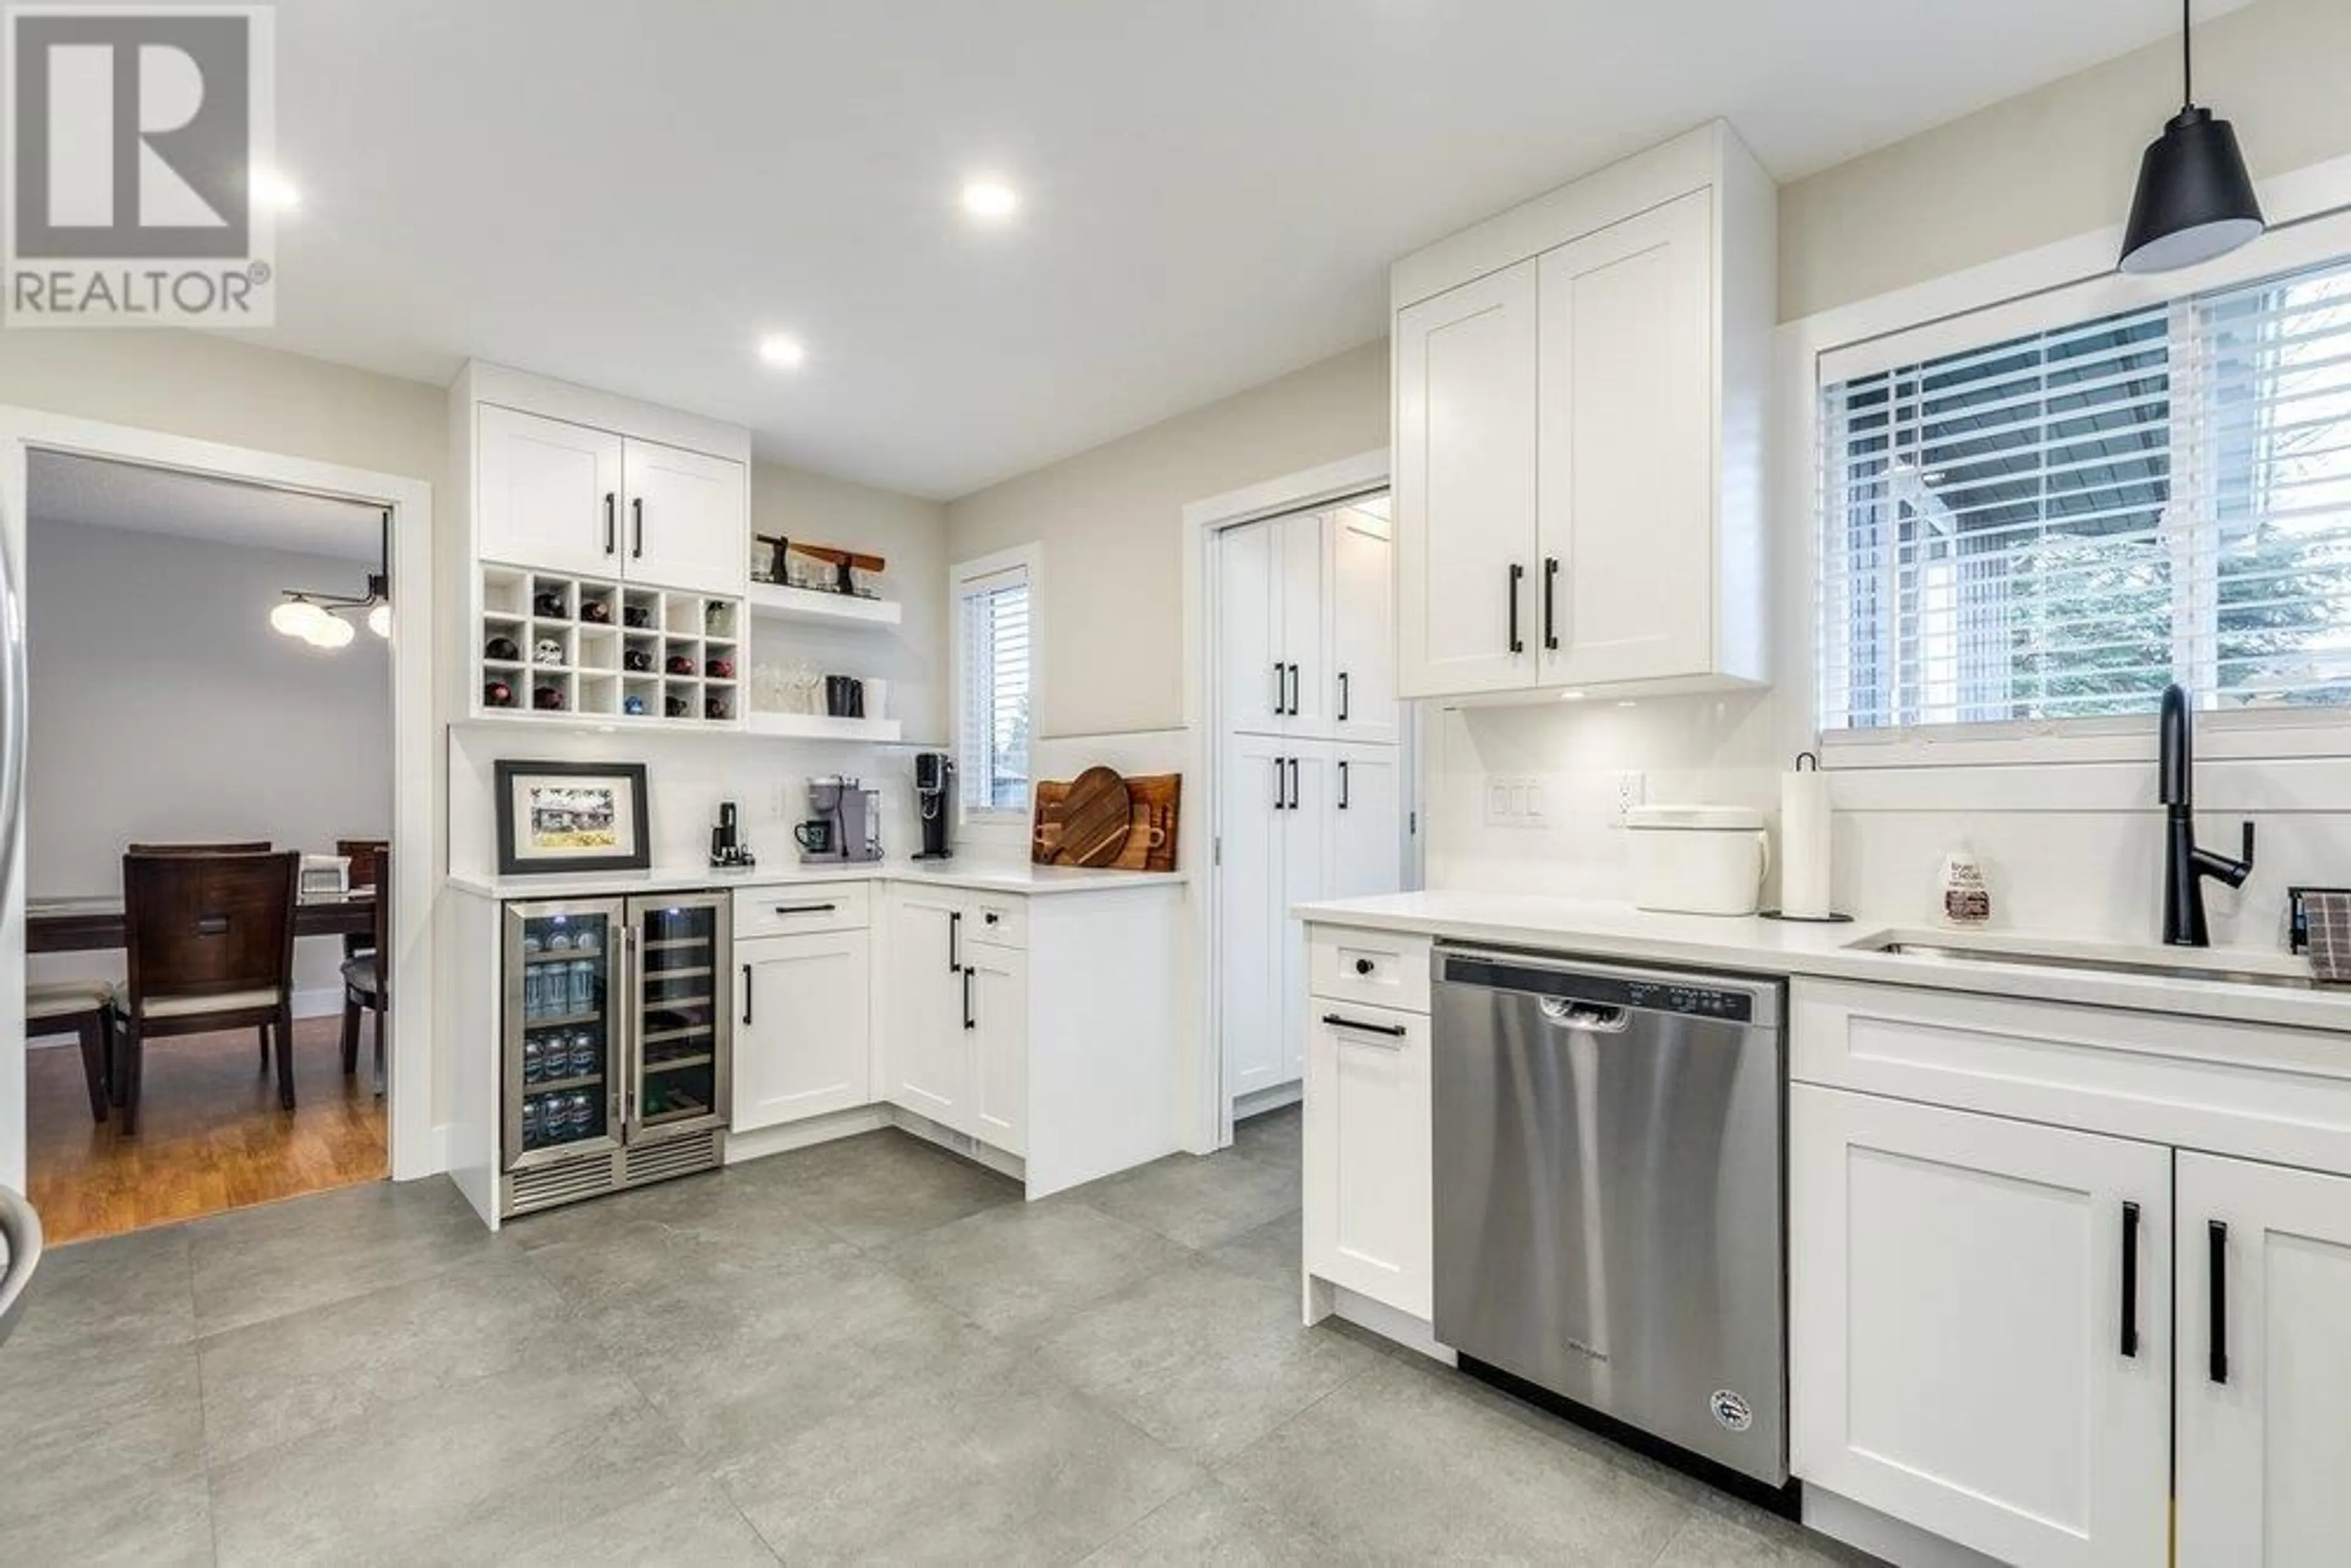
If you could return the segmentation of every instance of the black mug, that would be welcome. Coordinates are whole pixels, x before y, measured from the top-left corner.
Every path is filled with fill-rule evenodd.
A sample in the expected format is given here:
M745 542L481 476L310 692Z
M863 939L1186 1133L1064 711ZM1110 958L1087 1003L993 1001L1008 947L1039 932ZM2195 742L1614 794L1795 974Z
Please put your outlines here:
M831 821L823 818L799 823L793 830L795 839L803 849L812 854L824 854L831 852Z
M837 674L825 676L827 712L830 716L850 718L862 718L864 715L862 681L853 676Z

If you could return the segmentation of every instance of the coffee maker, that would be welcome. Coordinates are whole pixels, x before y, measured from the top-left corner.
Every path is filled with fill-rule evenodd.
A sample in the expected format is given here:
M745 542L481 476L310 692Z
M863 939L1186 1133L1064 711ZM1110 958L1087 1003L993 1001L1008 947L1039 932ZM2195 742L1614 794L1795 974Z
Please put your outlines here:
M839 775L810 779L808 789L812 817L793 829L802 863L833 864L876 862L881 859L879 792L863 788L858 779Z
M922 842L916 860L944 860L952 858L949 831L953 806L954 763L946 753L925 751L915 754L914 790Z

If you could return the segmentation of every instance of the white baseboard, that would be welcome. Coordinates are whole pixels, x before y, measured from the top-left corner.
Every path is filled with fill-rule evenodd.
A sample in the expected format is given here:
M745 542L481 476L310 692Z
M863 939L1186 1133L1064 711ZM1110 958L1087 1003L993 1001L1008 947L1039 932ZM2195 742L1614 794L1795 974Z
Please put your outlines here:
M876 1130L891 1124L889 1108L884 1105L868 1105L747 1133L728 1133L726 1158L729 1166Z
M1844 1497L1806 1482L1802 1490L1802 1521L1806 1527L1904 1568L2001 1568L2000 1561Z
M1447 1366L1458 1365L1458 1354L1436 1340L1430 1323L1346 1288L1310 1276L1305 1282L1306 1321L1310 1326L1325 1315L1335 1316Z
M1295 1080L1243 1094L1234 1101L1232 1109L1233 1120L1237 1123L1253 1116L1300 1103L1303 1096L1302 1080Z

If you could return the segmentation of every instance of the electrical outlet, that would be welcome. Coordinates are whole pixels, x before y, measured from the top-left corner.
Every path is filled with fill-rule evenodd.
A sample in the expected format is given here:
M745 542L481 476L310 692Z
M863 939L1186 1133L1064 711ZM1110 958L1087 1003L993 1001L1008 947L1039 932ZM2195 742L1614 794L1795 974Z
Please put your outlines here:
M1620 771L1616 776L1615 807L1614 820L1617 826L1625 825L1630 810L1645 803L1646 797L1646 775L1640 771Z

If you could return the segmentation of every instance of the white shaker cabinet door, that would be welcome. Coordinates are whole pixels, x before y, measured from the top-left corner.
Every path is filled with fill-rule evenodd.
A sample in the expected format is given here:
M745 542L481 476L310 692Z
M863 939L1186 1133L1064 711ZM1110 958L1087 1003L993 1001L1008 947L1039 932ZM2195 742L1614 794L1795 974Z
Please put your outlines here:
M1537 263L1531 259L1406 308L1395 319L1395 504L1398 539L1399 687L1406 698L1454 695L1533 686L1537 681L1532 621L1537 500Z
M871 1014L872 959L869 933L859 930L763 938L736 945L740 995L732 1081L733 1129L747 1131L866 1104L872 1097Z
M1287 689L1287 733L1312 737L1329 733L1334 710L1335 686L1331 675L1326 632L1326 586L1330 569L1328 534L1323 513L1307 513L1277 519L1280 643Z
M1290 1007L1283 987L1286 976L1283 844L1290 813L1287 807L1290 747L1280 737L1239 735L1226 742L1217 809L1220 868L1217 880L1218 949L1217 1028L1226 1095L1237 1098L1288 1081L1285 1062L1290 1048L1284 1029Z
M1403 883L1403 782L1399 747L1383 745L1343 745L1333 748L1322 896L1338 900L1399 892Z
M620 512L623 488L623 438L611 433L493 405L477 409L477 555L486 561L561 573L618 577L622 546Z
M1014 1155L1026 1155L1029 1046L1028 954L1018 949L974 943L965 948L965 1010L961 1020L971 1049L973 1084L970 1126L974 1137Z
M1317 999L1307 1036L1302 1186L1305 1267L1309 1274L1354 1291L1425 1322L1433 1314L1433 1206L1431 1034L1428 1016Z
M1228 730L1252 735L1279 735L1287 727L1289 674L1281 640L1280 571L1280 523L1278 519L1255 522L1223 531L1216 538L1218 561L1216 655L1221 714Z
M969 935L961 900L955 894L901 890L893 893L890 906L890 983L883 998L886 1022L885 1096L891 1103L955 1130L970 1132L971 1051L963 1025L961 957Z
M748 572L747 496L746 465L732 460L633 439L626 442L625 576L635 582L696 592L738 596L746 592Z
M1540 259L1541 338L1540 534L1535 626L1544 684L1628 682L1694 675L1710 669L1716 601L1711 192L1698 191L1548 253Z
M1329 664L1332 687L1330 735L1345 743L1395 743L1399 737L1399 706L1397 698L1393 521L1353 507L1341 507L1332 514L1330 528Z
M2022 1568L2143 1568L2167 1560L2171 1365L2171 1151L2166 1147L1800 1084L1790 1092L1790 1294L1792 1466L1798 1478Z
M2260 1563L2268 1568L2321 1568L2347 1561L2343 1491L2351 1466L2351 1179L2184 1152L2178 1155L2179 1318L2177 1366L2179 1496L2177 1560L2180 1565Z

